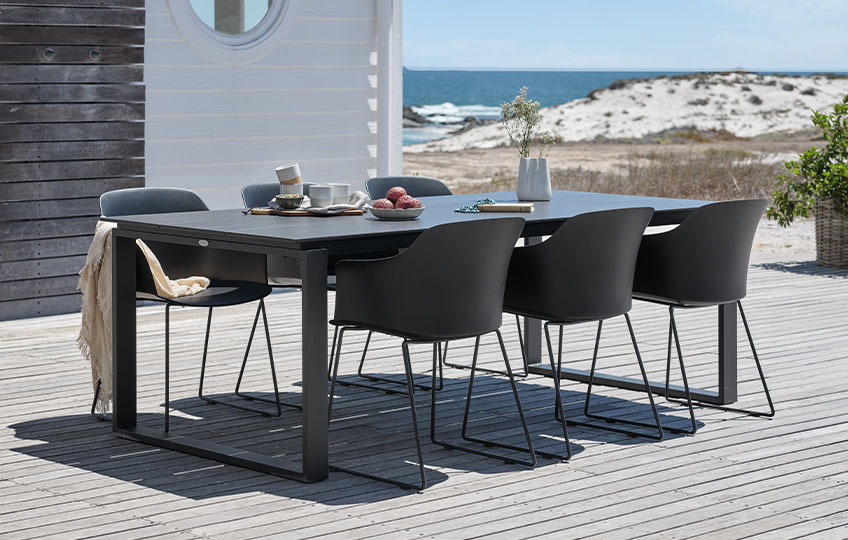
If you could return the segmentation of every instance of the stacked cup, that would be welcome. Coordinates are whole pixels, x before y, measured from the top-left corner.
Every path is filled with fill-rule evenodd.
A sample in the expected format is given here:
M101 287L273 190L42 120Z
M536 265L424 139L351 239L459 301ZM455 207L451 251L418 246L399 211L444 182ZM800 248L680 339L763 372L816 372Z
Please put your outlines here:
M283 195L290 194L303 195L303 183L298 163L286 164L276 168L276 172L280 185L280 193Z

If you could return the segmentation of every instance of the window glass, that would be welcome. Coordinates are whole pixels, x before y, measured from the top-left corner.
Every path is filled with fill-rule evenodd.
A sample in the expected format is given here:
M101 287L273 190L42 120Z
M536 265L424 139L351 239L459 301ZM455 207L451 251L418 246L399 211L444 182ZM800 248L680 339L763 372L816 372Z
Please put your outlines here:
M245 33L257 26L268 12L273 0L190 0L191 7L202 22L212 29L223 34L236 35Z

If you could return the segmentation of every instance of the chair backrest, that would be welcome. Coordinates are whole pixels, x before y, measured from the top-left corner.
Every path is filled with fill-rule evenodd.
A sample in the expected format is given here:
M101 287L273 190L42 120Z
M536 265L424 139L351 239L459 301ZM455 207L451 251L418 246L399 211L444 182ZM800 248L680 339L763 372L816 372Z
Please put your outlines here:
M269 202L280 193L280 185L277 181L272 183L254 184L244 186L241 191L244 205L247 209L259 207L267 207ZM314 184L310 182L303 182L303 191L304 195L309 196L309 187Z
M265 254L227 251L205 247L145 241L171 279L201 275L217 280L237 279L266 283ZM107 192L100 196L101 211L104 217L115 217L126 215L204 211L209 210L198 195L189 190L180 188L130 188ZM141 250L137 248L136 261L137 291L156 295L156 291L149 266Z
M266 207L273 198L280 193L280 185L277 181L273 183L253 184L242 187L241 192L245 208Z
M734 302L746 296L747 273L752 245L757 226L769 201L765 199L751 199L712 203L699 208L689 214L679 226L665 233L645 236L641 246L633 292L673 299L682 304L704 305Z
M100 198L101 212L103 216L112 217L126 215L199 211L204 211L209 209L196 193L190 190L179 188L167 188L148 187L144 188L132 188L110 191L103 194Z
M369 283L345 285L340 274L336 305L336 318L340 320L364 320L374 325L436 340L442 340L484 334L495 330L501 326L504 290L511 252L524 226L523 218L502 218L498 219L476 219L437 226L422 232L407 250L392 258L361 263L372 266L365 277ZM376 280L378 289L386 294L374 294Z
M539 245L517 248L510 267L505 305L543 314L545 319L561 321L600 320L620 315L629 311L632 303L632 289L635 266L641 238L653 214L653 208L641 207L587 213L578 215L564 222L549 239Z
M452 195L451 190L441 181L434 178L419 176L390 176L386 177L377 177L366 180L366 189L370 198L373 200L379 199L384 197L389 189L396 186L402 187L406 190L408 195L415 197L438 196Z

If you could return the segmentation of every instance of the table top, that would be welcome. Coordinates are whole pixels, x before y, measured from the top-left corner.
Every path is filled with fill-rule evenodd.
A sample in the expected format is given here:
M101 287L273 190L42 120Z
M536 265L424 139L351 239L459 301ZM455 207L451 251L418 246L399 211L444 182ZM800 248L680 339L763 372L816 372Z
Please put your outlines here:
M331 252L346 251L354 244L373 243L378 240L380 244L360 247L402 247L409 244L422 231L437 225L462 221L508 217L521 217L527 220L523 236L540 236L552 234L561 223L569 218L582 213L611 209L649 206L656 210L650 225L664 225L678 223L693 210L710 202L706 201L556 190L550 202L535 202L535 211L531 213L489 213L469 214L454 212L457 207L474 204L480 198L489 197L498 202L516 202L515 192L481 193L420 198L426 209L418 219L409 221L381 221L368 214L363 216L307 217L287 217L244 214L241 209L195 212L122 216L103 219L116 222L119 229L130 231L170 234L213 240L222 240L303 250L325 248Z

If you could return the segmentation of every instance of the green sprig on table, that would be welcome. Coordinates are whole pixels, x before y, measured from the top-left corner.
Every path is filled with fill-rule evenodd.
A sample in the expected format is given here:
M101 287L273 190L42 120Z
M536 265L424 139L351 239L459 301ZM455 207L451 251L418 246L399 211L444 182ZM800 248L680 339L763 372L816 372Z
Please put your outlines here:
M478 206L481 205L487 205L494 204L497 202L490 198L482 198L477 201L474 205L463 206L459 208L455 209L455 212L462 213L480 213Z

